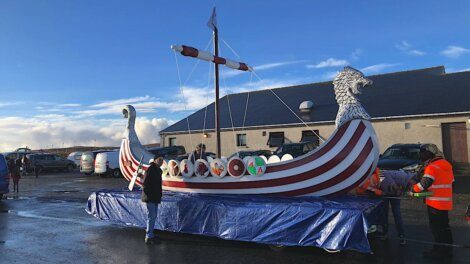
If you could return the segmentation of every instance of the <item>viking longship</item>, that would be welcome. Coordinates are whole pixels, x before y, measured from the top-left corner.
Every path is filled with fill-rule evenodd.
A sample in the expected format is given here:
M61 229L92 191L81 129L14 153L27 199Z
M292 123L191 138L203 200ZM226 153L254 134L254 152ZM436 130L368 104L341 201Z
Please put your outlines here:
M316 149L299 157L282 159L277 162L267 162L261 157L256 156L245 159L234 157L227 161L220 158L220 131L218 113L218 65L225 65L231 68L246 71L254 71L247 64L218 57L217 30L214 13L208 25L214 30L214 54L183 45L173 45L171 49L184 55L215 63L215 98L217 154L218 158L211 161L199 159L193 163L186 159L181 161L171 160L162 165L163 174L162 183L164 190L179 192L196 193L225 194L279 195L290 196L327 196L346 193L356 187L370 176L375 169L379 158L379 147L376 135L369 116L355 95L359 93L359 88L372 83L361 72L351 67L346 67L333 79L334 91L339 108L336 120L336 130ZM145 164L154 156L141 145L135 130L136 110L128 104L123 110L123 114L127 121L127 125L120 149L120 168L125 178L130 181L134 180L137 185L142 185L144 174L149 165Z

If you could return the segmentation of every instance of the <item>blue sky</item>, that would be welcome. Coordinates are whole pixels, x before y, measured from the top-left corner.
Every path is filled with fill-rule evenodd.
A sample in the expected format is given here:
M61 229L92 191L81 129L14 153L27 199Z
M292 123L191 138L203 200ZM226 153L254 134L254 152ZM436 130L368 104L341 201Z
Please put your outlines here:
M224 80L221 85L223 93L237 92L329 80L346 64L362 70L367 75L443 65L448 72L470 70L470 2L466 1L191 1L68 1L2 0L0 5L0 136L5 140L0 143L0 151L27 145L35 147L66 146L77 144L117 144L121 136L123 121L120 117L120 109L123 104L134 103L139 111L138 132L145 142L159 141L157 131L212 101L212 86L208 86L209 66L207 62L200 62L189 79L188 77L196 63L195 59L177 56L184 87L184 97L180 92L175 56L170 48L170 44L184 44L204 49L211 40L211 31L206 25L213 6L217 6L221 54L232 59L241 60L254 67L262 81L245 74L221 67ZM235 50L235 55L225 43Z

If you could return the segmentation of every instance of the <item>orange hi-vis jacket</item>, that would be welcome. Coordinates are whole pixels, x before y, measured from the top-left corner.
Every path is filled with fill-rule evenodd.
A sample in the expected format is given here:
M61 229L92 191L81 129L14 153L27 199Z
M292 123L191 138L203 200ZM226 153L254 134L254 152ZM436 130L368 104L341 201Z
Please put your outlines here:
M454 181L454 177L452 169L452 165L447 161L441 158L436 158L431 160L424 170L424 174L420 182L413 186L413 192L421 192L427 190L433 192L433 195L425 199L427 205L436 209L441 210L452 210L452 185Z
M380 185L379 176L379 170L377 167L376 169L372 175L366 180L356 189L356 193L360 195L361 195L367 194L367 191L372 191L375 195L380 196L384 193L379 188L379 183Z

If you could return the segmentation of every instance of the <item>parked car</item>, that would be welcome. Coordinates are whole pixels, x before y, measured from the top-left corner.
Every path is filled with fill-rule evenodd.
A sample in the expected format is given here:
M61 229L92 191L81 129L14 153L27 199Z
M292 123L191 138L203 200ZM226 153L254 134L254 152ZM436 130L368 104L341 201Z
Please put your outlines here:
M102 152L97 154L95 159L94 172L103 176L107 176L109 175L115 177L120 177L122 176L119 164L119 151L112 151L110 152Z
M232 157L237 156L242 159L248 156L260 156L262 155L268 158L272 155L272 152L269 150L256 150L252 151L244 150L246 151L242 151L236 152L230 156L229 156L228 160L230 160Z
M72 161L76 164L77 167L81 166L80 165L81 156L83 152L79 151L77 152L73 152L68 155L67 159L71 160Z
M55 154L39 153L35 154L29 154L25 156L30 160L30 166L27 170L32 171L37 165L39 171L50 170L60 170L73 171L76 166L74 162Z
M164 147L152 148L148 149L148 151L155 155L157 155L161 156L165 159L178 159L178 157L186 154L186 150L185 150L184 146L170 146L168 147Z
M9 192L9 180L8 169L6 161L4 155L0 154L0 198L4 198L2 197Z
M294 158L305 154L313 150L317 147L315 143L313 142L301 142L299 143L286 143L278 147L274 153L274 155L278 155L280 159L285 154L290 154Z
M381 155L378 163L378 167L383 170L394 170L403 169L403 170L416 172L421 168L420 154L421 150L429 150L437 156L444 157L443 153L439 150L435 144L395 144L390 147Z
M15 160L19 158L22 159L25 155L33 153L31 149L27 148L19 148L15 150L16 151L1 153L3 154L5 159L13 159Z

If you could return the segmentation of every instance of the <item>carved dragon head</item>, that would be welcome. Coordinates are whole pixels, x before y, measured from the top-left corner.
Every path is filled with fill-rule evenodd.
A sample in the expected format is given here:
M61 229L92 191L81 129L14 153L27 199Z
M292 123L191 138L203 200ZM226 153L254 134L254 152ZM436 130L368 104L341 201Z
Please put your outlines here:
M358 70L348 66L346 66L335 78L333 81L335 91L339 92L342 91L348 91L351 95L356 94L360 94L360 88L372 84L372 81L364 76L363 73Z

